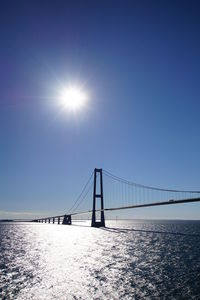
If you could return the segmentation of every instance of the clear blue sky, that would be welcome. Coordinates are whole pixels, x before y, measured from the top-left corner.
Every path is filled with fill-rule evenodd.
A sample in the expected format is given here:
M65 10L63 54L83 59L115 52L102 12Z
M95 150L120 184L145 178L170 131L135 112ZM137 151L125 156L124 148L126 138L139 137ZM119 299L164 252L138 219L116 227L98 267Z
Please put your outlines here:
M141 183L161 187L192 189L200 189L200 141L199 137L200 127L200 1L38 1L1 1L0 6L0 179L0 217L14 215L10 212L50 213L64 212L69 208L94 168L101 167L119 176ZM70 82L83 86L90 96L87 109L80 111L76 115L64 112L60 113L56 100L59 92L60 84L66 85ZM159 210L138 210L137 217L168 217L200 219L200 204L186 205ZM130 217L137 215L129 211L126 216Z

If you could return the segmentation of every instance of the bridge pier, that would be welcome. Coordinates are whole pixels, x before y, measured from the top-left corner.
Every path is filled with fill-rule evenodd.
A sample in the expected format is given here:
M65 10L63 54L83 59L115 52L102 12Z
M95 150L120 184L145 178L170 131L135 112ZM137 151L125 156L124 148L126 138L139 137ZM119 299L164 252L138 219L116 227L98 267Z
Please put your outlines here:
M94 181L93 198L93 204L92 221L91 226L94 227L105 227L104 207L103 194L103 182L102 169L96 169L95 167L94 174ZM99 199L100 199L101 203L101 219L100 221L96 221L96 200ZM96 189L97 191L97 173L101 174L100 175L100 183L99 181L100 187L100 194L97 194Z
M64 215L63 221L62 224L65 225L71 225L71 215Z

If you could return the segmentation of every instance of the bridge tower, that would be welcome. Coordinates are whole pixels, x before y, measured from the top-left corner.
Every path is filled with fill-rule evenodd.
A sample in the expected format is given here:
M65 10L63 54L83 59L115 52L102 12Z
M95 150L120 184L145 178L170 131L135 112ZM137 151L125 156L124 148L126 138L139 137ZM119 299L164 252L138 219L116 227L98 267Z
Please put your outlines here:
M103 194L103 180L102 169L99 169L95 168L94 173L94 179L93 196L93 204L92 221L91 226L94 227L105 227L104 207ZM96 221L96 203L97 199L100 199L101 203L101 219L100 221ZM100 193L97 193L97 174L99 174L99 182L100 188L99 186Z

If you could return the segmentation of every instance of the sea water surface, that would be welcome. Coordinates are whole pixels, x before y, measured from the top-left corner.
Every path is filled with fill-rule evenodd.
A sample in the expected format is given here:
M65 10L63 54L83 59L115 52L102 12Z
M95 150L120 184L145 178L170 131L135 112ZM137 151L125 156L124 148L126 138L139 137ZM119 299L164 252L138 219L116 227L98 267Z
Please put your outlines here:
M21 300L30 299L63 299L146 299L200 299L200 221L118 221L106 221L107 228L101 229L89 227L89 222L83 222L71 226L67 225L28 223L0 223L0 300L17 299Z

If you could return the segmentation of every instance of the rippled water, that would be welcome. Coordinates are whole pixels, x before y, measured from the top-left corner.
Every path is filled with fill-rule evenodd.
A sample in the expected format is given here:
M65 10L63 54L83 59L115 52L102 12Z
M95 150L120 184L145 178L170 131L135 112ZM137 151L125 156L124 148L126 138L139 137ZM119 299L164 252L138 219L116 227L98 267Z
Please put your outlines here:
M68 226L52 224L13 224L0 224L0 299L43 299L123 299L200 299L200 222L184 221L171 222L157 221L106 221L107 228L103 229L87 227L88 223L83 222L78 226Z

